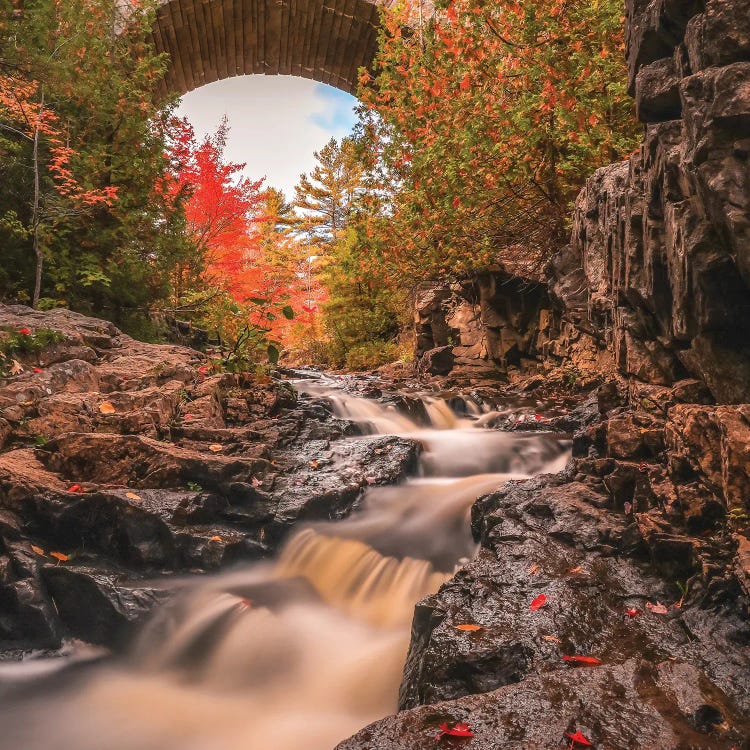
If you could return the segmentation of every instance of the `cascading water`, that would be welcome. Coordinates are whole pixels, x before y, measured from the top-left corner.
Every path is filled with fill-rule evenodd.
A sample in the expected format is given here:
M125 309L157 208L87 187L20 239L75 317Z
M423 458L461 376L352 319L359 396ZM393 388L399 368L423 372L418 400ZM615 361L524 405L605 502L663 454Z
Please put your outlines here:
M509 434L478 428L479 420L458 417L443 400L428 398L424 405L430 427L420 426L390 406L351 396L334 387L306 381L297 384L301 391L330 400L337 415L357 422L366 432L407 436L422 442L421 475L400 486L372 488L355 514L345 521L311 524L295 532L275 562L254 565L204 580L153 616L126 658L87 669L17 698L0 711L0 748L35 750L233 750L257 748L327 750L366 724L394 710L415 602L437 589L460 563L475 552L467 518L474 499L512 478L561 469L568 458L565 443L547 436Z

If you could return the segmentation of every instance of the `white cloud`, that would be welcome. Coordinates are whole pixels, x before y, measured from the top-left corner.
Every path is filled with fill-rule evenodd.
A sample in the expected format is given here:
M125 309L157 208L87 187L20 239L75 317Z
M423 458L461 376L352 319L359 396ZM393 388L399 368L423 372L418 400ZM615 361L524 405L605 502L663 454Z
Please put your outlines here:
M200 137L215 130L223 116L227 115L231 129L226 154L228 160L246 163L246 175L254 180L266 175L266 184L284 190L288 197L293 196L293 188L302 172L308 172L314 165L313 151L320 149L332 136L339 138L348 133L353 123L351 112L355 99L330 87L297 77L256 75L232 78L205 86L184 96L178 114L189 119Z

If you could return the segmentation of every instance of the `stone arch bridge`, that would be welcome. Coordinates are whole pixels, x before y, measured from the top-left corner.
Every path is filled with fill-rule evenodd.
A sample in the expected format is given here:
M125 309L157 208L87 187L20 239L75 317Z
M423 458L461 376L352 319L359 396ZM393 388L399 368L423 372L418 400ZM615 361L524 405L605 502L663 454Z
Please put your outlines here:
M170 54L171 64L166 81L169 90L182 94L214 81L243 74L287 74L313 79L351 93L356 92L358 68L371 65L376 52L380 5L390 5L393 0L161 0L154 32L157 50Z

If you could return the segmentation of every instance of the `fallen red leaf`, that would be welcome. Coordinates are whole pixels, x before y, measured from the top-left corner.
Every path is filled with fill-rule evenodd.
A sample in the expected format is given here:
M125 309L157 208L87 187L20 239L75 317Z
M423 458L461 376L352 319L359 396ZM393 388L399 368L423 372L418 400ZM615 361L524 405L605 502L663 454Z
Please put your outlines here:
M33 367L33 372L37 373L41 373L43 371L42 368L38 367Z
M626 610L626 615L630 618L634 618L640 615L641 614L639 610L634 608L629 608L627 609Z
M73 484L68 487L68 492L77 493L83 493L83 489L80 484L76 483Z
M597 665L601 664L601 662L598 658L590 656L574 655L565 655L562 657L564 661L578 663L580 664Z
M49 555L54 558L61 562L65 562L69 560L69 556L63 553L55 551L50 551Z
M459 624L454 627L461 631L474 632L481 630L482 626L475 624Z
M32 334L32 331L27 327L23 327L18 330L19 335L28 336Z
M530 611L536 611L544 607L547 601L547 597L543 594L538 595L532 602L530 606Z
M443 722L439 727L440 731L436 736L436 740L440 740L443 736L460 737L469 738L475 736L468 724L464 722L456 722L452 728L449 727L447 723Z
M592 746L592 744L579 730L574 733L566 733L566 736L571 740L573 744L577 743L584 746Z

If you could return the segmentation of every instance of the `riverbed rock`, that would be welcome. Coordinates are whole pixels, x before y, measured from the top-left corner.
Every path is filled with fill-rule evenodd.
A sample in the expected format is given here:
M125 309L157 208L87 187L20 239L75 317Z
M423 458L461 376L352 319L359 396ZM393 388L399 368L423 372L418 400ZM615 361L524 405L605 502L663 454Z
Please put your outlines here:
M579 732L595 747L616 750L689 747L698 750L728 750L741 747L750 727L747 720L727 696L708 686L700 670L679 660L662 662L655 665L629 660L619 664L590 669L581 668L551 671L533 675L522 682L492 691L410 709L372 724L337 746L336 750L422 750L429 747L453 747L466 746L480 750L514 749L525 750L557 749L570 746L570 735ZM441 736L441 724L451 729L456 722L467 722L473 734L471 741Z
M398 482L415 470L419 452L416 442L397 438L360 436L355 424L334 417L329 405L320 400L300 399L286 383L215 371L203 354L183 347L136 342L108 323L66 311L38 312L20 306L0 307L0 345L14 331L31 330L27 352L14 354L21 371L0 381L0 561L0 648L56 647L65 636L113 646L166 594L151 582L166 574L203 572L262 558L276 551L297 521L338 519L352 511L368 486Z

